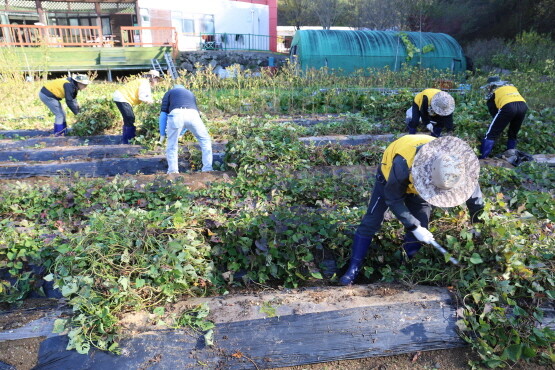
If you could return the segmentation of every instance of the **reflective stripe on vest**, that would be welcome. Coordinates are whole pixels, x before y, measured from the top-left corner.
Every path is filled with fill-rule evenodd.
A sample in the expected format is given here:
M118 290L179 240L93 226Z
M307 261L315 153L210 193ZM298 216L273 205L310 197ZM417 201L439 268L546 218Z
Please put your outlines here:
M59 99L61 99L65 98L65 94L64 85L67 83L72 83L66 78L62 78L58 79L52 80L46 82L44 86L47 90L48 90Z
M506 85L508 86L502 86L494 91L495 97L495 104L498 109L500 109L505 105L512 102L525 102L525 101L518 91L515 86Z
M411 169L416 153L417 147L427 143L435 139L436 138L428 135L406 135L390 144L384 152L381 163L381 171L386 180L388 179L393 163L393 161L396 155L400 155L406 160L409 170ZM409 184L407 188L407 193L418 194L413 185L412 175L409 176Z
M141 82L146 81L148 82L148 80L141 78L139 78L129 82L119 89L119 91L127 102L133 106L137 105L141 102L139 99L139 89Z
M422 104L424 96L427 96L428 100L428 106L432 105L431 104L431 101L433 97L434 96L442 90L430 88L426 89L419 93L415 96L414 101L420 109L422 108Z

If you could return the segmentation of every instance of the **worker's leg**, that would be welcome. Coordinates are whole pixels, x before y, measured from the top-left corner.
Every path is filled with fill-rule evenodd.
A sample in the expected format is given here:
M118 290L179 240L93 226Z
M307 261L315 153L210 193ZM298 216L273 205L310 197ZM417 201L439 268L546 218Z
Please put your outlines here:
M519 132L525 117L525 115L528 109L526 103L522 102L514 102L508 104L512 105L514 111L514 115L509 124L507 145L507 149L516 149L517 140L518 132Z
M54 98L47 96L41 92L39 94L39 98L48 108L53 114L55 118L54 125L54 134L59 135L63 135L67 126L65 123L66 121L66 117L65 112L62 106L60 101Z
M178 164L178 141L180 134L183 129L186 118L187 120L186 110L182 109L175 109L170 112L167 118L167 128L166 126L167 139L166 156L168 164L168 174L173 173L179 173Z
M115 102L116 105L121 114L123 119L122 140L122 144L129 144L129 140L133 139L135 137L136 133L135 120L135 116L132 107L129 103L121 102Z
M195 137L199 142L201 148L202 154L202 164L203 162L202 172L213 171L213 156L212 149L211 138L206 127L202 121L199 114L197 110L191 109L187 109L187 118L185 122L185 126Z
M352 283L358 274L361 268L371 243L373 237L380 228L383 221L385 212L388 208L384 199L384 190L385 180L380 170L376 176L376 180L367 211L355 233L353 241L351 258L349 266L346 272L339 280L340 284L345 285L353 284Z
M493 119L486 133L485 137L482 141L481 148L480 147L481 152L480 159L487 158L493 149L495 142L502 132L507 126L513 117L514 114L513 111L508 104L501 108Z
M428 203L418 195L414 194L408 194L405 199L405 203L411 214L419 220L421 227L428 228L430 214L431 212L431 205ZM420 249L422 245L413 234L413 233L405 229L405 233L403 247L409 259L412 259Z

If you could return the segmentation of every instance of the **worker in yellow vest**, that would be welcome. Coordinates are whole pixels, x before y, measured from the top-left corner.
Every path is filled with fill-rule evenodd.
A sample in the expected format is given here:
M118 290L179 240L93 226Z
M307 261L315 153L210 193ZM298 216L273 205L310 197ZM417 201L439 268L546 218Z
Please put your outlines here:
M405 228L403 248L408 258L413 258L420 249L423 243L431 244L434 240L433 234L427 229L432 206L443 207L454 207L466 202L472 222L478 222L484 206L482 195L478 182L479 166L478 159L468 144L459 138L447 136L439 138L417 134L404 136L390 144L384 152L366 214L355 232L350 263L346 272L338 281L343 285L352 284L362 266L373 237L379 230L383 221L385 212L389 208Z
M430 88L422 91L415 96L412 106L406 111L406 122L409 134L416 134L418 125L421 123L430 131L432 136L439 137L444 128L450 132L453 128L453 112L455 108L455 102L453 98L449 93L436 89Z
M114 92L113 99L123 118L122 141L123 144L128 144L130 140L134 138L136 134L135 120L135 116L133 111L133 107L142 103L153 104L152 89L158 82L160 77L159 71L151 70L142 76L132 80Z
M79 106L76 99L78 92L86 88L91 82L87 75L82 74L78 74L71 77L63 78L47 81L39 93L39 98L49 109L55 115L54 130L54 135L63 135L67 132L66 114L61 104L61 100L65 99L68 107L76 116L79 112Z
M493 149L496 140L507 126L509 126L508 134L508 138L506 146L507 150L512 149L516 149L517 140L517 136L525 117L528 107L526 102L517 89L506 81L501 81L499 76L493 76L488 78L486 85L480 87L486 90L487 107L493 119L489 126L485 136L481 144L481 152L480 159L487 158Z

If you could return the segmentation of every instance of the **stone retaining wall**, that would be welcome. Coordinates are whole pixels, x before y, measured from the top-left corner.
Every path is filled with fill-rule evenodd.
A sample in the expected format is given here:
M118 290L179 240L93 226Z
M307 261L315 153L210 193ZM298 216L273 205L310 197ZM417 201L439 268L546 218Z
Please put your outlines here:
M190 72L209 67L216 73L220 74L222 70L235 64L240 65L242 70L250 70L254 72L259 72L263 67L268 67L270 58L274 59L274 66L280 67L287 62L288 56L283 54L279 54L267 52L241 51L224 51L217 50L213 51L195 51L181 52L177 58L176 65L181 69Z

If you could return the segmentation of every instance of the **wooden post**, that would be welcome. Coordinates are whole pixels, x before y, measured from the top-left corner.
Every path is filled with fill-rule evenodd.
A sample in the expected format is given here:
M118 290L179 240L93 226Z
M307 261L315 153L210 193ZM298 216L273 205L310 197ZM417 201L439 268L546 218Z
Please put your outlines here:
M99 28L99 34L98 36L101 43L102 43L103 39L103 35L102 22L101 15L100 17L101 12L100 3L96 2L95 5L95 9L97 17L97 25Z

